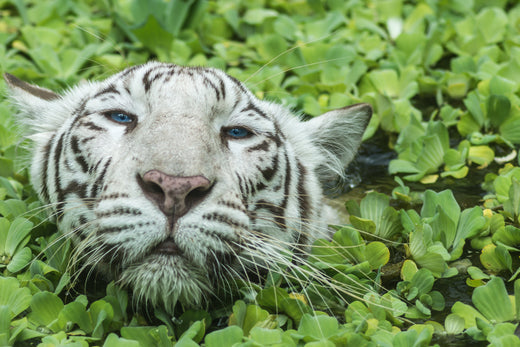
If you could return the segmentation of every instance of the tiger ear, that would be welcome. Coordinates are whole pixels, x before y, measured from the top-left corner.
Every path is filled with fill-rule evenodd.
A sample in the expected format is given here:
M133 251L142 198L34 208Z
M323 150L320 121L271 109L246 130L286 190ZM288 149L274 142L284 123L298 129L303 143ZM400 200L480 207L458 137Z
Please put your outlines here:
M12 92L12 94L16 99L19 95L22 98L33 98L37 99L32 101L40 100L47 101L55 100L60 98L60 96L52 91L44 88L27 83L8 73L4 73L4 78L8 86Z
M368 104L361 103L353 105L327 112L304 123L307 128L311 141L317 146L322 158L317 168L319 179L324 182L338 176L344 176L344 169L353 159L361 143L362 137L372 115L372 107Z
M8 73L4 73L4 79L8 87L8 95L19 111L19 121L28 125L32 132L41 132L51 130L55 130L50 127L52 120L61 108L55 103L63 98L50 90L27 83Z

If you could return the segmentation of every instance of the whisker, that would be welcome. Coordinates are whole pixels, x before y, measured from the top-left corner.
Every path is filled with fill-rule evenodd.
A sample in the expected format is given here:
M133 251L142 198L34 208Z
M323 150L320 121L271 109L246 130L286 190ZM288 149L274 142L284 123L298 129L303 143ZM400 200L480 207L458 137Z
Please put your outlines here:
M252 87L254 87L275 77L286 73L291 71L308 67L328 63L335 61L350 59L351 58L346 57L342 57L340 58L334 58L325 60L318 62L305 64L296 66L289 68L286 69L276 73L260 81L259 81L252 85Z
M281 57L299 48L307 46L313 43L325 40L326 38L334 36L337 33L335 32L328 34L318 38L306 42L300 43L289 48L283 52L279 53L278 55L271 59L256 71L243 81L246 83L251 79L262 71L268 66L272 63L279 59Z

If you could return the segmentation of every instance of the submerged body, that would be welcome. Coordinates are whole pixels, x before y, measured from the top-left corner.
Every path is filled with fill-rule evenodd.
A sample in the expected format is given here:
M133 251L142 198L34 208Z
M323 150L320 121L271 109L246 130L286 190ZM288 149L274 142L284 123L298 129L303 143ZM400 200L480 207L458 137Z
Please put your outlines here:
M258 99L241 83L216 69L184 67L154 62L127 69L101 82L80 84L62 95L23 82L10 75L5 76L12 98L20 110L20 117L34 143L31 179L42 200L50 206L62 233L73 240L79 260L86 266L93 266L108 277L131 289L136 297L172 311L177 301L198 306L229 277L244 275L248 270L269 267L279 261L285 249L301 256L315 239L326 235L327 221L323 217L322 182L341 175L355 153L371 114L370 106L361 104L329 112L305 123L281 106Z

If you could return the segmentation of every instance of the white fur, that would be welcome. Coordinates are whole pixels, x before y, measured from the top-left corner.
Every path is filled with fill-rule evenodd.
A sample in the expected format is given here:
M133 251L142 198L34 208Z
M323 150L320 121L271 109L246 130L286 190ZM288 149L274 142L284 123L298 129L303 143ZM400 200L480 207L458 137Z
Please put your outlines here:
M281 106L257 99L220 71L181 68L159 63L148 63L125 75L117 74L104 81L80 84L52 100L42 100L18 84L9 83L11 97L20 111L20 117L35 145L31 174L33 183L44 199L43 184L50 186L49 202L55 207L58 202L64 202L63 217L59 223L61 231L70 235L77 245L79 259L132 288L137 298L172 309L178 301L199 306L215 284L208 279L208 274L220 284L236 271L249 266L248 259L257 266L269 266L279 260L282 249L303 248L322 235L328 220L322 220L322 182L342 174L355 153L371 113L369 105L361 105L329 112L305 123ZM211 191L202 202L178 220L173 230L169 229L166 216L144 194L136 180L150 170L158 170L172 176L204 176L213 183ZM137 116L137 126L131 131L102 114L109 110L122 110ZM228 126L247 127L255 133L250 138L222 140L222 128ZM170 236L184 253L180 256L156 254L153 249ZM50 142L53 154L61 136L64 154L60 160L59 182L55 182L54 155L49 158L43 147ZM84 183L89 201L77 193L67 191L64 201L58 201L59 189L52 189L59 183L61 189ZM85 173L71 149L73 138L80 139L82 156L91 169ZM84 113L80 121L101 127L104 131L95 131L87 125L75 127L73 122L81 105ZM262 183L265 188L246 197L240 179L252 186ZM277 157L278 169L268 183L260 172L270 167ZM143 82L150 71L160 77L145 90ZM229 266L218 259L223 254L242 258ZM100 172L109 160L100 191L95 191ZM242 112L250 103L267 116L259 116L253 112ZM111 213L122 208L140 211L139 215ZM268 143L269 152L247 150L263 143ZM94 97L107 88L115 88L117 93ZM302 201L306 201L309 215L301 216ZM278 148L270 137L277 132L281 144ZM305 181L299 185L301 166L305 172ZM178 72L168 79L166 73L172 69ZM123 228L119 231L100 232L108 228ZM298 189L304 189L306 197L298 197ZM254 251L258 244L265 244L261 252ZM271 206L279 208L281 215L275 215ZM218 215L217 220L207 219L208 214ZM118 200L109 197L123 194ZM258 256L267 252L272 257ZM48 180L43 183L44 171Z

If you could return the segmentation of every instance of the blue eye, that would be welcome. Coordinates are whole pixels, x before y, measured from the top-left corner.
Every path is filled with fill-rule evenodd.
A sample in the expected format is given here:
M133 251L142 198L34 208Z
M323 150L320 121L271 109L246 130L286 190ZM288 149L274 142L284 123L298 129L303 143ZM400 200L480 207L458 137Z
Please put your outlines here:
M230 136L230 137L239 139L248 137L249 136L252 134L250 131L244 128L240 127L230 127L232 128L227 128L225 131L226 135Z
M115 112L111 112L107 115L114 121L120 123L130 123L134 121L133 117L129 116L129 115L122 112L116 111Z

